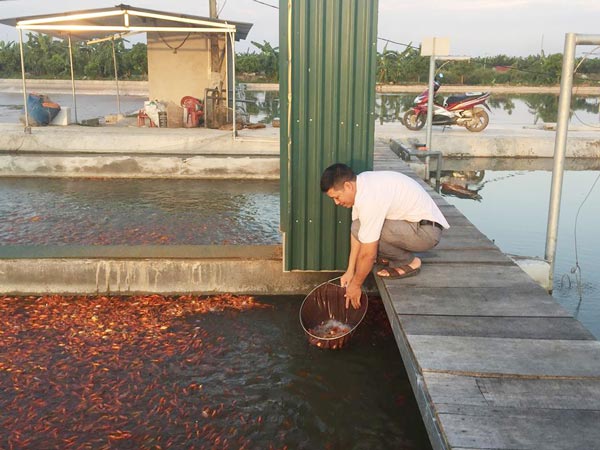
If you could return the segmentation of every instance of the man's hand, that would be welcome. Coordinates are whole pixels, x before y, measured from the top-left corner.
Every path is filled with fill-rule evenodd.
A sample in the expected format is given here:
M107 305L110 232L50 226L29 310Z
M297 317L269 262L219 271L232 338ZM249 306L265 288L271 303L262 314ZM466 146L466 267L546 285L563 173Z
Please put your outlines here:
M361 285L357 286L353 283L347 284L345 297L346 299L346 308L349 308L350 302L354 308L357 309L361 306L361 294L362 296Z

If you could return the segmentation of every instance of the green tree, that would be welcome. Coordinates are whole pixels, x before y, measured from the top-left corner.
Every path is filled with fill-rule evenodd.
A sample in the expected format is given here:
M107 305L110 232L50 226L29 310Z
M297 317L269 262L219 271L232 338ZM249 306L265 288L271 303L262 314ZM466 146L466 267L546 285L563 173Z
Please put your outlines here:
M278 47L272 47L270 43L266 41L262 44L252 41L252 44L261 51L258 55L258 68L260 73L264 74L265 78L270 81L278 81L278 74L279 52Z
M8 42L0 41L0 77L6 78L15 76L21 72L20 61L19 50L13 41Z

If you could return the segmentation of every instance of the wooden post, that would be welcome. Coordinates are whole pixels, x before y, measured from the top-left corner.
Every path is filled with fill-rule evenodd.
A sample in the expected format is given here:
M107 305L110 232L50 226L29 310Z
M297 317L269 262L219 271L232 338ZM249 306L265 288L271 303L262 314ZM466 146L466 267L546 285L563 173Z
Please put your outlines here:
M217 11L217 7L216 0L209 0L209 17L212 18L218 18Z
M219 44L219 35L215 33L211 33L209 38L210 44L211 73L219 73L218 79L221 80L220 74L221 70L221 62ZM212 19L218 19L217 6L216 0L209 0L209 17ZM220 88L220 83L216 86L210 86ZM214 81L214 74L212 78Z

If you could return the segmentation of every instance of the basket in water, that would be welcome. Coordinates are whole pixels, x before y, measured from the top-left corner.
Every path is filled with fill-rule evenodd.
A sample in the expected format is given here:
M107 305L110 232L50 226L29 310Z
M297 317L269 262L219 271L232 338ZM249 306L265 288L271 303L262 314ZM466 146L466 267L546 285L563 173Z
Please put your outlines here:
M360 307L356 310L351 306L346 309L345 288L333 282L339 278L321 284L311 291L304 300L300 309L300 322L308 339L311 344L321 348L334 349L340 349L348 343L353 333L365 316L368 305L368 297L362 290Z

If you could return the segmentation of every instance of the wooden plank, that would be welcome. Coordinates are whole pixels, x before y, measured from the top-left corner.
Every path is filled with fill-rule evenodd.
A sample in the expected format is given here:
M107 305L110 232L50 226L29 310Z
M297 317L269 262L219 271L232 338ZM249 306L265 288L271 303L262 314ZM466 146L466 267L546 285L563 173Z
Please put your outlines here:
M538 410L503 410L481 407L467 407L463 413L439 414L438 418L445 432L450 448L501 449L512 450L519 449L568 450L598 449L600 440L600 411Z
M476 375L483 374L497 374L544 377L600 377L600 342L595 341L513 339L451 336L408 335L407 339L422 371L430 371L447 372Z
M432 263L491 263L512 265L515 263L497 248L477 249L472 249L466 248L461 250L451 249L444 250L437 247L433 249L417 255L422 259L425 264Z
M395 312L399 314L474 316L569 317L572 315L563 308L546 292L540 287L529 286L524 289L503 287L489 288L430 288L397 286L389 288L389 295L391 296Z
M423 264L419 276L400 279L383 280L388 290L396 286L443 287L447 288L456 287L502 287L507 288L530 285L537 286L528 275L515 265L469 264Z
M431 401L434 405L445 404L455 404L479 406L487 406L488 404L479 388L478 383L479 378L467 376L439 373L433 373L427 372L423 374L424 383Z
M461 215L454 215L456 216L446 217L446 218L450 226L451 227L465 225L472 225L472 224L465 216Z
M424 383L432 403L439 405L438 412L451 412L448 405L458 405L487 406L495 408L554 409L593 410L600 411L600 380L594 379L553 379L495 378L485 378L439 373L424 373Z
M445 229L442 233L442 239L446 240L451 239L455 237L475 237L485 239L489 239L485 234L478 230L475 226L471 225L462 225L458 226L451 226L449 229Z
M591 380L587 379L575 380L529 379L483 378L477 380L477 384L487 403L493 407L560 409L595 410L600 412L600 380Z
M440 243L434 248L444 250L476 249L499 249L492 241L484 237L458 236L451 237L453 239L447 239L442 235Z
M400 315L399 319L404 332L409 335L461 336L530 339L586 340L595 340L594 336L580 323L575 319L562 317L558 318L538 317L481 317L449 316L428 316Z
M450 217L455 216L464 217L464 215L455 206L451 205L438 205L440 210L444 215L446 217Z

